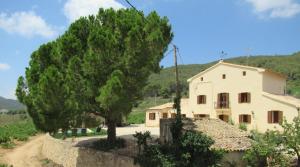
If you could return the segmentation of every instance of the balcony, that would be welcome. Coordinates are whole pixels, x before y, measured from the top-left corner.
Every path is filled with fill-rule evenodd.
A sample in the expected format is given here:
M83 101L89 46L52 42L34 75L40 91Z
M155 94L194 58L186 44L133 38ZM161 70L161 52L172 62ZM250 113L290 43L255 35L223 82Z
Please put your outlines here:
M214 103L215 105L215 109L230 109L230 102L228 101L219 101Z

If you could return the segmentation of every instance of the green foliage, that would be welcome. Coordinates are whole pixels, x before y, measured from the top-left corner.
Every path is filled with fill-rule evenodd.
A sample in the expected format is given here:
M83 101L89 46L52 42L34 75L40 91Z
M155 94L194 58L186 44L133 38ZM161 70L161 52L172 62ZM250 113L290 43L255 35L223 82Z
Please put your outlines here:
M56 132L59 128L68 129L77 125L84 118L81 116L88 112L95 113L105 118L108 125L108 139L112 141L116 139L115 132L116 124L131 111L133 104L142 97L142 90L146 85L149 75L160 70L159 64L173 36L169 23L167 18L161 18L156 12L152 12L146 16L141 12L131 9L123 9L116 11L112 9L100 9L96 16L83 17L71 24L68 30L56 40L43 45L36 51L32 53L31 60L29 66L26 70L26 78L20 77L18 81L18 86L16 90L16 94L19 100L26 105L29 113L37 127L43 131L52 132Z
M126 142L125 139L119 138L117 138L113 144L111 142L106 139L100 139L93 144L93 148L101 151L108 151L114 149L124 148L126 146Z
M283 145L287 148L288 152L291 156L295 156L296 155L298 159L297 164L298 162L298 166L300 166L300 117L298 116L299 117L295 117L292 123L288 123L286 119L285 118L283 122L281 125L283 128L282 139L283 137Z
M282 146L281 143L282 143L282 139L280 135L277 131L268 131L264 134L260 134L256 132L252 131L252 135L254 142L252 143L252 147L248 150L246 152L243 158L247 162L249 166L278 166L278 165L283 167L285 166L289 166L289 162L288 157L284 154L285 150Z
M20 121L22 122L18 122L7 125L0 127L0 144L6 144L10 145L13 139L15 139L19 141L26 141L30 135L31 136L36 135L37 131L32 121Z
M210 138L202 133L198 133L193 131L188 131L182 135L179 140L179 143L160 145L144 145L143 153L135 158L135 162L139 163L143 167L157 166L166 167L183 167L212 166L216 166L223 156L223 151L214 150L210 148L214 141Z
M126 122L130 124L141 124L145 123L145 112L131 112L127 117Z
M242 131L247 131L247 124L243 123L240 123L239 125L239 129L244 130Z
M147 131L143 133L141 132L135 132L137 133L132 136L135 137L137 140L138 148L139 150L138 151L140 155L141 151L141 150L148 146L147 141L147 140L151 140L152 138L149 131Z

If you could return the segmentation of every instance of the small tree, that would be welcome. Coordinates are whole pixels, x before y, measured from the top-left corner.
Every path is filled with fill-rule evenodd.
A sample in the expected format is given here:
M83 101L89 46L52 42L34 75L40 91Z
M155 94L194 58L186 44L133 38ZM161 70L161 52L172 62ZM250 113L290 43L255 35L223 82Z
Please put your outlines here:
M297 157L297 166L299 167L300 165L300 118L299 116L294 118L292 123L288 123L286 119L285 118L281 125L283 128L283 132L282 134L283 138L283 142L284 146L288 149L288 153L292 155L296 155Z

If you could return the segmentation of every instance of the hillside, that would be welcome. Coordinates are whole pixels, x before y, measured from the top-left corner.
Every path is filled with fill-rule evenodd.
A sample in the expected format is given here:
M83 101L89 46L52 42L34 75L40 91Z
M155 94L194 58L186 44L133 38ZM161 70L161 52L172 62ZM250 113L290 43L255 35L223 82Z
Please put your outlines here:
M23 105L16 100L7 99L2 97L0 97L0 109L14 110L18 110L25 109L24 105Z
M234 63L243 65L247 65L269 69L273 71L281 73L287 76L288 80L287 85L288 93L294 96L300 97L300 52L291 55L269 56L253 56L249 57L247 62L247 57L241 57L226 59L225 62ZM174 83L175 77L174 71L174 67L171 67L160 70L162 71L158 74L152 74L149 79L149 85L158 85L162 89L170 89ZM187 88L187 84L186 80L196 74L202 71L216 63L216 62L205 64L201 64L179 65L179 74L181 83Z

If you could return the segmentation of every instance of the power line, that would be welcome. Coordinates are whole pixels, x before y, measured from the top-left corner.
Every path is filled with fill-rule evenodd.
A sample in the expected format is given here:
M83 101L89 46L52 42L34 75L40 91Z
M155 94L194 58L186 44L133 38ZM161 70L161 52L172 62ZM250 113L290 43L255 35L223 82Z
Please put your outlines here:
M184 65L183 58L182 59L178 46L177 48L178 54L180 59L182 63L182 65Z
M137 11L139 11L127 0L125 0L127 4L128 4L134 9Z

